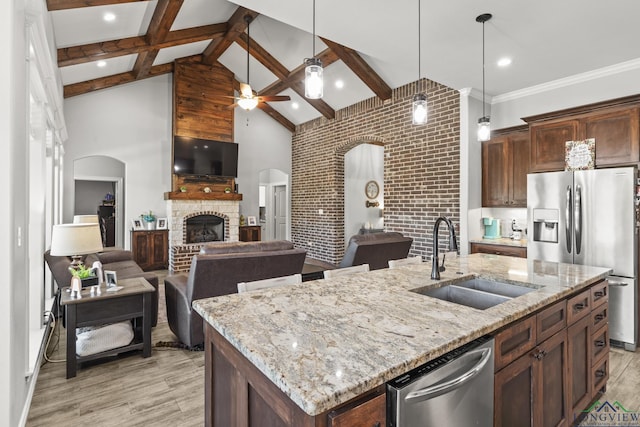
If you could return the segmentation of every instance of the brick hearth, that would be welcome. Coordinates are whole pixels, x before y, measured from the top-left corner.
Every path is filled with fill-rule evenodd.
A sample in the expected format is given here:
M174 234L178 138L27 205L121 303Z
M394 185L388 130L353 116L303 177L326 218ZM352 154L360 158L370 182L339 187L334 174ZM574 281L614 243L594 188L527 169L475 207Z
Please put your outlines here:
M235 200L167 200L167 210L169 229L169 272L185 272L189 270L192 256L198 253L201 247L207 243L185 244L185 220L196 215L215 215L225 219L225 241L238 241L239 225L239 201Z

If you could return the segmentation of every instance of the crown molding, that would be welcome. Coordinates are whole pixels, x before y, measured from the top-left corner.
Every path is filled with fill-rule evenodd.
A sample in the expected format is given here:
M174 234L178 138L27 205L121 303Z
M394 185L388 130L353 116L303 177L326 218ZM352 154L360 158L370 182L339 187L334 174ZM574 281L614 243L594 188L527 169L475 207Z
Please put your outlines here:
M573 85L633 70L640 69L640 58L632 60L590 71L559 79L522 89L495 96L492 99L491 104L496 104L530 96L554 90Z

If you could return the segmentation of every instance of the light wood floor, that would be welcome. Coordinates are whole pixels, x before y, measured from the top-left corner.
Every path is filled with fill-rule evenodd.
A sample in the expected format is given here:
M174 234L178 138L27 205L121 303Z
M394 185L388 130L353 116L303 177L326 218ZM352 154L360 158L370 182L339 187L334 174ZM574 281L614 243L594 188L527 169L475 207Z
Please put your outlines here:
M138 352L80 368L75 378L67 380L65 364L47 362L41 367L27 423L29 427L86 426L104 427L113 426L202 426L204 419L204 353L185 350L154 347L150 358L142 358ZM606 394L599 400L618 401L629 410L640 412L640 350L633 353L613 348L610 355L610 376ZM65 355L65 344L64 329L57 329L49 347L52 359L63 359ZM153 343L177 340L163 320L152 332ZM163 312L159 317L166 320ZM162 303L159 310L165 310Z

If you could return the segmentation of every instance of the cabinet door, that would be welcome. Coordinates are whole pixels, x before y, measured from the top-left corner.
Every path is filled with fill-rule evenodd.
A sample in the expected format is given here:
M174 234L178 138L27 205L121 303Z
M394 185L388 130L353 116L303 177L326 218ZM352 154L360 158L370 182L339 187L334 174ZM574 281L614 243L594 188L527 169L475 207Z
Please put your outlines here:
M471 243L471 253L483 253L516 257L525 258L527 257L527 248L525 247L502 245L487 244L477 243Z
M534 363L539 379L540 387L536 390L538 394L534 399L534 425L547 427L558 426L567 426L572 417L568 403L567 358L567 333L563 330L542 343L535 349L538 359Z
M635 164L640 161L639 108L632 108L616 111L593 115L581 120L583 138L595 138L596 146L596 167L616 165Z
M568 365L569 385L569 402L571 413L578 413L586 408L591 399L592 380L591 376L592 358L591 317L584 317L569 327L567 331Z
M517 207L526 207L527 203L527 175L529 172L530 162L529 158L530 154L529 134L525 131L514 134L509 137L510 160L510 189L509 196L510 205Z
M168 253L168 249L167 236L166 232L158 231L150 234L152 254L151 256L152 258L151 263L157 268L163 268L166 264L166 258Z
M558 122L532 124L530 127L530 139L531 143L530 158L531 161L530 166L531 172L556 171L560 171L564 170L565 164L565 145L566 141L575 140L578 134L578 120L567 120Z
M509 165L507 164L508 142L506 137L499 137L493 140L482 143L482 206L488 207L493 206L507 206L509 203L508 170Z
M150 242L147 235L147 232L143 231L136 232L132 232L131 236L132 244L132 250L134 258L136 262L143 270L147 268L151 265L151 253L149 244Z
M330 412L328 416L328 427L384 427L386 424L386 394L381 394L371 399L345 410L339 410Z
M534 413L534 404L532 397L537 386L537 380L534 373L534 367L533 362L536 360L528 354L526 354L507 366L496 374L494 378L494 426L499 427L523 427L533 425Z

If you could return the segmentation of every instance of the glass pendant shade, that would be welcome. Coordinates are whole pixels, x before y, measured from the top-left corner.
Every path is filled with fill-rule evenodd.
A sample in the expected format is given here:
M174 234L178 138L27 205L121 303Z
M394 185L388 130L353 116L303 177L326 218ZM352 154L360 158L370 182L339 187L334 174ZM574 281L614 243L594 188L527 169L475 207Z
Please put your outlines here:
M258 103L258 99L254 98L240 98L237 102L238 106L248 111L252 110L256 107Z
M413 125L425 125L428 119L427 96L422 93L418 93L413 96L412 109L412 121Z
M490 138L490 120L489 116L485 116L479 119L478 118L477 140L481 142L484 141L488 141Z
M305 61L306 65L305 72L305 97L311 99L319 99L323 97L323 70L321 61L316 58L310 58Z

